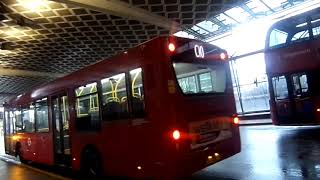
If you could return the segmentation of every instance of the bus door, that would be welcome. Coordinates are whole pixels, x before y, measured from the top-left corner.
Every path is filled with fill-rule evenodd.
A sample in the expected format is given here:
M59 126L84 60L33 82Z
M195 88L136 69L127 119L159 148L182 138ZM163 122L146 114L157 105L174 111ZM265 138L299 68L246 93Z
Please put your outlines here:
M71 164L71 150L70 141L69 124L69 120L68 99L66 95L66 94L62 94L57 96L52 97L51 101L52 105L52 114L54 134L53 133L54 147L54 151L55 163L61 165L65 165L70 166Z
M276 110L277 117L278 121L285 121L289 123L293 121L294 121L293 116L293 106L291 101L290 100L289 96L289 92L287 80L286 76L276 76L272 78L272 82L274 94L274 98Z
M4 136L5 152L8 154L12 154L13 156L12 145L12 141L11 141L13 134L13 121L12 116L10 111L5 111L4 114Z
M311 97L310 96L307 77L309 77L304 73L300 73L302 74L295 74L291 76L292 80L293 95L294 103L296 117L300 123L311 123L314 118L314 109Z

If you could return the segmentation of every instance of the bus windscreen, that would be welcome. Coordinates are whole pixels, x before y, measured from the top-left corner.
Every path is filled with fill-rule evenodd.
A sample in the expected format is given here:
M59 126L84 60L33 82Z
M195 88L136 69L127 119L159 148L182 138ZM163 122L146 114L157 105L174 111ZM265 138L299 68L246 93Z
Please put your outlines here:
M220 93L224 93L226 89L226 79L227 79L226 75L225 66L222 64L205 64L193 63L177 62L172 64L173 65L178 83L181 89L184 94L201 94Z

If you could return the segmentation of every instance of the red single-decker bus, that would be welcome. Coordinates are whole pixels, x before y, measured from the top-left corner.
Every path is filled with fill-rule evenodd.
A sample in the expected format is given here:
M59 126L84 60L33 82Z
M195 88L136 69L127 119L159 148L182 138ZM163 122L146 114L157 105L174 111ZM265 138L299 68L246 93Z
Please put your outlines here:
M147 177L162 179L188 176L197 171L240 152L239 120L236 113L227 52L213 45L196 40L174 37L157 37L156 38L119 54L115 56L84 68L17 97L8 102L5 107L5 143L6 153L18 156L22 162L32 161L49 165L63 165L90 176L110 175L114 176Z

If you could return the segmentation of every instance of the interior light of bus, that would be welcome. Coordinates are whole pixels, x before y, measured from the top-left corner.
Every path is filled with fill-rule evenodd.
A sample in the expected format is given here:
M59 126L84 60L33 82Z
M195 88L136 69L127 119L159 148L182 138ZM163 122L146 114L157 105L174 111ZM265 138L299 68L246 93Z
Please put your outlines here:
M317 108L317 112L320 112L320 108Z
M238 117L234 117L233 120L234 125L235 124L239 124L239 118Z
M73 161L76 161L76 158L73 158Z
M181 136L180 132L178 131L180 130L174 130L172 134L172 136L174 139L175 140L179 140Z
M226 54L225 53L221 53L220 56L221 59L224 60L226 59Z
M138 170L142 170L142 167L141 166L137 166L137 168Z
M168 48L170 52L176 51L175 50L175 45L173 43L169 43Z
M212 156L208 156L208 160L211 160L213 157Z
M214 153L215 157L218 157L219 155L219 153Z
M19 140L20 137L18 135L14 135L13 137L12 135L12 139L15 141Z

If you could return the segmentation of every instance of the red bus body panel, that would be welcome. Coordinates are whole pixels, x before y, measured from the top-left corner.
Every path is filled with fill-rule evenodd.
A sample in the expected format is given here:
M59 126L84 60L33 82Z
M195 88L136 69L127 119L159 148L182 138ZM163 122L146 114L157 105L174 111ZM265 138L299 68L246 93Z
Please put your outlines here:
M316 70L320 68L320 56L319 52L318 47L320 47L320 42L316 40L309 42L298 43L285 48L276 49L270 50L266 50L265 54L267 74L282 74L302 71L307 70Z

